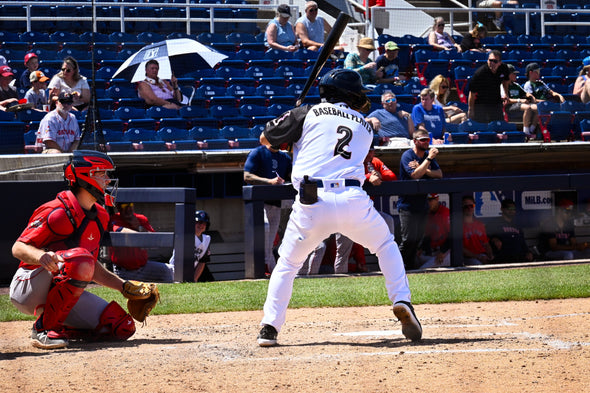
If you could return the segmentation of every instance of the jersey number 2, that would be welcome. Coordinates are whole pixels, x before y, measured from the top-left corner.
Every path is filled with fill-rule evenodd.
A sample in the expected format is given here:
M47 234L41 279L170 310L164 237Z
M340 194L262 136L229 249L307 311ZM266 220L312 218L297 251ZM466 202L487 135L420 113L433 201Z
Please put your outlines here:
M352 138L352 131L350 128L343 126L339 126L336 132L339 134L343 134L343 136L339 138L337 143L334 149L334 156L340 155L345 159L351 159L351 152L344 149L349 146L349 144Z

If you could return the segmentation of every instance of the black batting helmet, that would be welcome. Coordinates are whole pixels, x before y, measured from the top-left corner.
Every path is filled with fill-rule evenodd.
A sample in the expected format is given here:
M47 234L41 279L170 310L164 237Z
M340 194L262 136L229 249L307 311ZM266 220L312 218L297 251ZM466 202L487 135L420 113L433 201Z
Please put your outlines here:
M199 210L195 212L195 222L204 222L208 225L206 225L206 230L208 230L210 225L210 219L208 213L202 210Z
M319 83L319 89L320 97L326 101L331 103L344 102L354 109L363 112L369 111L371 104L365 93L372 90L364 86L360 74L353 70L339 68L332 70L325 74L321 79Z

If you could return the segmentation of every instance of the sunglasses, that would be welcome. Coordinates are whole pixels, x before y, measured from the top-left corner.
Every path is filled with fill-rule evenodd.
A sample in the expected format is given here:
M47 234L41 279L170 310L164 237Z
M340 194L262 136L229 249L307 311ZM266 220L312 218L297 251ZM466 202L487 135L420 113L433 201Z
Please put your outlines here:
M500 62L500 60L494 59L488 59L489 62L496 64Z
M61 68L61 70L62 72L67 73L72 72L72 69L68 68Z
M464 207L462 208L472 208L476 205L472 204L466 204L462 206Z
M446 25L444 23L441 23L437 24L437 27L443 27Z
M384 102L387 103L392 103L396 102L396 98L391 98L389 99L388 99Z
M307 10L310 12L317 12L318 10L318 8L311 8Z
M128 207L132 207L135 205L132 203L121 203L120 205L121 209L126 209Z
M448 89L449 87L450 86L441 85L440 88L443 89Z
M420 138L415 138L416 142L417 141L423 142L428 141L431 139L428 137L418 137Z

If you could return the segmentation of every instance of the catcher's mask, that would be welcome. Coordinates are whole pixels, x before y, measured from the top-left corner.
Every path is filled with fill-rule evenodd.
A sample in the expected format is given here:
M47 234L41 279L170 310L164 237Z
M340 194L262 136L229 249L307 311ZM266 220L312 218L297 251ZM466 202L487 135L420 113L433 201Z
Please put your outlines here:
M99 204L104 204L110 207L114 206L114 202L118 185L118 179L112 179L109 174L115 169L113 161L105 154L101 152L88 150L76 150L69 161L64 166L64 177L69 187L73 189L80 187L88 191L96 199ZM96 175L96 172L106 172L104 178Z
M366 112L370 109L371 103L365 94L371 90L363 85L361 77L359 73L353 70L345 69L334 69L325 74L321 79L318 85L320 96L324 101L332 103L343 102L347 104L352 108L361 112Z
M208 213L202 210L199 210L195 212L195 222L205 222L206 224L206 230L209 230L210 224L210 219Z

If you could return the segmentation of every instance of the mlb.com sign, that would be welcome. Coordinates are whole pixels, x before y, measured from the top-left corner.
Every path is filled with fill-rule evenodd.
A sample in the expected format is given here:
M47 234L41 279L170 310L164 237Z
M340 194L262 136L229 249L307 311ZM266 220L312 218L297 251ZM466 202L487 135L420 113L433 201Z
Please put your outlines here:
M552 193L551 191L529 191L521 193L521 204L523 210L542 210L551 209L553 200Z

